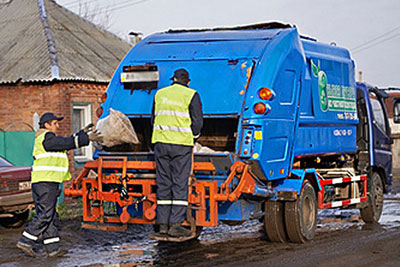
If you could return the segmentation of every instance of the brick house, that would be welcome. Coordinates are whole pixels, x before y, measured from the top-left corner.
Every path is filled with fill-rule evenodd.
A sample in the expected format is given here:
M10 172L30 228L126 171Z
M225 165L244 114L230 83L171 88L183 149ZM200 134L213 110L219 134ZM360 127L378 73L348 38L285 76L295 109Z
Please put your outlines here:
M0 99L2 104L0 111L0 128L4 129L11 124L16 123L10 130L27 130L23 123L27 123L35 127L39 116L46 112L50 111L65 117L61 124L59 135L68 136L80 129L90 122L95 123L97 118L95 114L100 100L115 69L122 58L130 48L130 44L110 33L99 28L50 0L0 0ZM81 149L69 152L72 174L76 175L83 163L91 159L92 147Z

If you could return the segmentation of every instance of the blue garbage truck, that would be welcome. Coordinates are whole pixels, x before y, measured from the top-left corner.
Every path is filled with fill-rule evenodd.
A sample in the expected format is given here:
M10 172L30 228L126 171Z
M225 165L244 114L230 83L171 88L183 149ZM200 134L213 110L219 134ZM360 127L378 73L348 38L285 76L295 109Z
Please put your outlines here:
M200 30L172 30L151 35L138 43L129 51L117 68L105 94L97 115L102 119L109 115L111 109L119 111L127 116L135 130L140 143L119 145L96 150L93 161L87 162L82 171L65 191L66 195L83 197L83 227L96 229L124 231L128 223L155 224L156 200L155 164L151 138L151 115L154 96L158 89L168 86L175 70L181 68L188 70L191 80L190 87L198 92L203 103L204 125L194 153L193 170L190 178L189 205L185 225L191 229L194 236L198 235L203 227L216 227L220 222L235 224L256 218L264 223L266 235L270 241L301 243L314 238L316 227L318 209L339 208L360 209L361 218L368 223L378 222L382 212L384 191L389 190L392 182L391 161L391 138L386 111L383 102L385 95L372 86L355 82L355 65L347 49L322 43L312 38L301 36L295 26L278 23L264 23L250 26Z

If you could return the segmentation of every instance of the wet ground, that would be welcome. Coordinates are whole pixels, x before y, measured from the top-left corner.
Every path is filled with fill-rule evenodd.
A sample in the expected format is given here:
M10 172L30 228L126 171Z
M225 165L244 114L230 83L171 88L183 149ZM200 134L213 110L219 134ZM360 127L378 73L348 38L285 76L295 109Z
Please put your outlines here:
M82 229L79 221L62 221L63 227L61 231L61 237L64 248L68 249L68 253L62 258L46 258L34 259L26 256L14 246L23 229L0 229L0 266L147 266L151 265L164 266L290 266L400 266L400 179L396 179L392 194L385 195L384 209L379 224L373 225L364 224L359 217L359 210L342 210L336 209L319 211L317 232L314 240L305 244L295 244L291 243L279 244L266 241L262 232L262 224L258 221L247 222L239 226L229 226L223 224L215 228L204 228L198 240L189 241L184 243L161 243L147 239L147 235L153 231L152 225L130 225L126 233L106 232Z

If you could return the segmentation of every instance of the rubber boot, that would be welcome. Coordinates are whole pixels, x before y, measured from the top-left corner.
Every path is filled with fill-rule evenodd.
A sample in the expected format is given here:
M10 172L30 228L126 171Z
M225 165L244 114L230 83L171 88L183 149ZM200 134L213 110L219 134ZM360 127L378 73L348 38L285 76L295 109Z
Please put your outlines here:
M171 228L168 231L168 235L172 236L173 237L187 237L192 235L190 234L192 234L190 230L183 227L182 227L180 223L174 223L176 224L172 224Z
M38 257L42 256L40 252L37 248L37 244L33 242L29 242L29 240L24 240L23 236L17 243L16 246L20 249L26 254L32 257Z
M155 233L150 236L152 236L156 238L163 238L168 237L168 225L166 224L160 224L155 226L160 228L159 229L158 232L155 232ZM156 231L158 230L154 230Z
M47 256L50 257L61 257L68 253L68 251L66 250L62 250L61 248L57 248L57 249L51 251L47 251Z
M167 235L168 233L168 225L166 224L161 224L160 227L159 233L162 234Z

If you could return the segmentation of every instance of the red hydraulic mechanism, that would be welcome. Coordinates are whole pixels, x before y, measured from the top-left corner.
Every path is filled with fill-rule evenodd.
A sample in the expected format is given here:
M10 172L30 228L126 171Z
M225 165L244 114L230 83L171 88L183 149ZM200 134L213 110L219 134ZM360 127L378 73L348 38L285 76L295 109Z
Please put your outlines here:
M95 161L87 162L78 177L72 181L71 187L65 189L65 196L82 196L83 220L82 226L86 228L116 231L126 231L127 223L146 224L154 224L156 214L155 167L155 161L129 161L127 157L101 157ZM218 225L218 201L237 201L242 193L251 194L255 192L255 186L254 175L249 171L249 166L238 160L231 166L229 175L223 184L218 187L217 181L209 181L195 180L189 188L188 203L194 214L193 219L196 226L206 226L210 227ZM194 173L201 171L213 173L216 169L212 162L193 162L193 169ZM105 215L104 206L106 202L118 203L122 210L121 215ZM132 217L128 212L128 207L132 205L137 206L141 203L142 217ZM230 185L235 177L240 180L233 190ZM134 190L125 190L132 187ZM109 190L103 190L106 186ZM137 170L142 171L138 174Z

